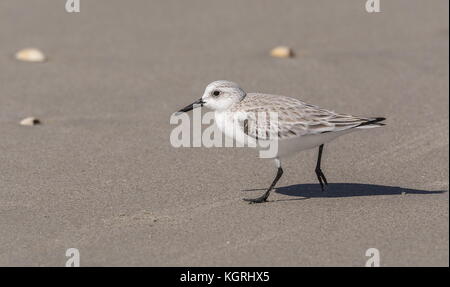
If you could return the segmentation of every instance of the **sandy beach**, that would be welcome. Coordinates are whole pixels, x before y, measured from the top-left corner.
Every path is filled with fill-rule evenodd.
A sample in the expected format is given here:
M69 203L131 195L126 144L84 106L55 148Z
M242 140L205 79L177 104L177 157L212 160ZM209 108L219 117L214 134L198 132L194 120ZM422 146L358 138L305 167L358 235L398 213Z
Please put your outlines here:
M381 1L381 13L366 13L364 1L213 1L81 0L81 13L66 13L63 1L2 0L0 4L0 230L0 266L65 266L67 248L78 248L82 266L364 266L368 258L365 253L370 247L379 249L381 266L449 266L449 1ZM237 82L248 92L262 92L290 96L335 111L364 116L382 116L387 118L385 127L349 134L325 146L322 168L330 183L328 191L321 192L314 170L318 150L302 152L283 162L285 173L266 204L249 205L241 198L258 196L268 187L276 171L271 161L259 159L246 148L173 148L168 139L174 126L169 123L171 114L201 96L207 84L220 78ZM42 63L18 62L13 56L17 51L28 47L40 48L48 59ZM270 49L284 44L294 49L295 57L287 59L271 58ZM23 119L31 116L39 118L43 124L31 127L18 124Z

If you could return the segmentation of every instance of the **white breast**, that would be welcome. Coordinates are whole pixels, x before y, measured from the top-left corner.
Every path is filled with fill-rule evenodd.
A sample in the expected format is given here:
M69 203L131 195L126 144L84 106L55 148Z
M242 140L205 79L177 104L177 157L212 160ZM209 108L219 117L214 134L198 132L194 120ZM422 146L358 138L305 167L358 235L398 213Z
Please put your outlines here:
M238 118L240 114L231 112L223 111L220 112L216 111L215 114L215 120L216 124L220 131L224 133L228 137L234 139L238 143L243 146L256 147L256 143L254 139L248 136L244 133L242 128L239 124Z

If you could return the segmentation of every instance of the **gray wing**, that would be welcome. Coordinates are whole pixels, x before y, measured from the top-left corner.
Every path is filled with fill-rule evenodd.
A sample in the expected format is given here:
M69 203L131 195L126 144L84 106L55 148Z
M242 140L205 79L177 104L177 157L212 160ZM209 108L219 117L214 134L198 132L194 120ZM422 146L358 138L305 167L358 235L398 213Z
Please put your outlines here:
M256 139L267 139L272 138L285 139L302 136L340 131L356 127L369 121L371 119L357 117L345 114L340 114L308 104L294 98L263 94L249 94L234 110L242 112L246 115L244 119L241 119L240 123L245 134Z

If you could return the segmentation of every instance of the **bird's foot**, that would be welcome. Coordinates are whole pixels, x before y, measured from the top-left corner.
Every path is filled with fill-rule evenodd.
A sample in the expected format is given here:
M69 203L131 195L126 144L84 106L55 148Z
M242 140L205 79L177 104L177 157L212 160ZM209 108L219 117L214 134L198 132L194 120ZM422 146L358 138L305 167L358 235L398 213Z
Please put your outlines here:
M327 189L328 184L327 180L325 176L320 168L317 168L315 171L321 187L322 192L326 191Z
M260 203L266 202L267 201L267 197L266 196L262 196L257 198L252 199L248 198L244 198L243 200L249 202L249 204Z
M323 184L321 184L321 191L324 192L328 191L328 184L325 183L325 185Z

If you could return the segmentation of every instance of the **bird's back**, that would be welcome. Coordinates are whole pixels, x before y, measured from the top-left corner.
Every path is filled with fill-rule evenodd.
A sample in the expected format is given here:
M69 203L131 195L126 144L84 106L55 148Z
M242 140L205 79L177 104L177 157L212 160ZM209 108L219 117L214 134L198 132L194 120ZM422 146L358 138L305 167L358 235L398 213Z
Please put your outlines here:
M308 104L297 99L290 97L267 94L253 93L248 93L246 97L239 103L232 107L231 111L245 113L247 117L243 124L244 125L246 134L257 139L266 139L269 137L276 137L281 140L310 135L315 135L332 132L339 132L354 128L362 127L367 128L383 125L379 122L385 118L366 118L337 113L329 110L323 109L317 106ZM275 113L277 116L277 128L273 130L273 123L267 122Z

